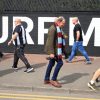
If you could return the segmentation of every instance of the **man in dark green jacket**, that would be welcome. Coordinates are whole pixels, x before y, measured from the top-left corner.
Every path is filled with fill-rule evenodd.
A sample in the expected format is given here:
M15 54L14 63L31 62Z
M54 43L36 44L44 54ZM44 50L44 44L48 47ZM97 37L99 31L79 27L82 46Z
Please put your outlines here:
M61 84L57 81L57 77L60 70L63 64L62 57L63 46L65 46L65 42L64 40L66 39L63 39L63 32L61 28L65 25L65 21L64 17L60 16L62 17L58 17L55 21L53 25L49 28L48 32L48 36L45 48L45 51L50 57L49 63L46 71L44 82L46 84L51 84L56 87L61 87ZM50 78L50 74L52 69L55 64L55 60L57 63L57 65L56 65L51 81Z

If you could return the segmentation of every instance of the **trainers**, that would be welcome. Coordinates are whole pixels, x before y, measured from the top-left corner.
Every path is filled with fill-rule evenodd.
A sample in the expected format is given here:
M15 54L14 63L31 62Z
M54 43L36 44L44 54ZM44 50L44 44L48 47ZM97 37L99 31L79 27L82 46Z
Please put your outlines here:
M88 87L93 90L97 90L96 89L95 83L93 84L92 85L90 81L88 84Z
M23 72L27 72L28 73L34 70L32 67L27 69Z
M87 61L86 64L92 64L91 61Z
M13 67L12 65L12 70L13 68L16 72L18 69L17 67Z
M72 61L70 61L67 59L64 60L68 63L72 63Z
M14 68L12 69L18 70L18 68Z

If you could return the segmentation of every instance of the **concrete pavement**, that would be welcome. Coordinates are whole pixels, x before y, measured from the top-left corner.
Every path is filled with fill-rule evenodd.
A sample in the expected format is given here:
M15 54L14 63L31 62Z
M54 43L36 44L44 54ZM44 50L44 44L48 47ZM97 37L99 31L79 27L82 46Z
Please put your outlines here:
M19 68L17 72L16 72L11 68L13 60L13 54L9 53L11 54L4 54L4 56L2 60L0 62L0 89L3 90L8 89L13 90L17 90L34 91L46 91L50 92L52 91L74 93L81 93L79 92L88 93L94 93L98 95L100 94L100 92L99 90L94 92L95 91L90 90L87 86L87 84L91 78L94 72L99 68L100 64L100 57L91 57L92 61L92 64L88 65L85 62L85 60L83 56L80 56L74 58L72 63L66 63L64 59L64 64L59 74L58 79L62 84L62 88L56 88L50 85L44 85L43 83L44 77L48 62L48 60L44 59L48 56L47 55L41 54L26 54L26 56L31 65L31 66L35 68L35 71L30 73L26 73L24 72L25 68L25 65L21 62L23 61L19 61L18 68ZM100 82L97 85L99 89L100 87Z

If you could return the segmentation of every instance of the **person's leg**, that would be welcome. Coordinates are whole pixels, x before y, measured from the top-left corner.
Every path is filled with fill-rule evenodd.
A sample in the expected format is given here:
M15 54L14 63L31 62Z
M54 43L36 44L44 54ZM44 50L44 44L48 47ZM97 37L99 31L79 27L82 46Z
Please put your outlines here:
M57 62L57 64L54 71L53 75L52 80L56 81L57 79L58 74L63 64L63 63L62 59L58 59Z
M80 43L79 41L78 45L78 49L86 59L87 61L91 61L90 60L87 53L84 48L81 41Z
M62 59L58 59L60 60L57 60L57 64L54 71L51 82L52 85L59 88L61 87L61 84L57 81L57 77L60 70L63 64L63 63Z
M3 53L1 51L0 53L0 58L4 57L3 56Z
M12 68L18 69L17 68L17 66L19 58L17 55L17 48L15 48L14 53L14 59Z
M26 66L27 70L26 68L25 72L29 72L33 70L33 68L32 68L24 54L24 47L21 47L17 49L17 55L23 62Z
M65 57L66 60L68 57L65 46L64 45L62 51L63 49L63 53Z
M55 59L51 59L50 58L49 63L47 67L45 77L44 81L49 81L50 79L50 74L52 69L55 64Z
M93 83L95 83L96 79L99 78L100 74L100 68L97 70L96 71L93 76L90 82Z
M71 62L74 57L76 52L77 46L76 42L74 42L72 49L71 54L68 59L69 62Z
M71 53L69 52L67 52L67 50L65 46L63 48L63 52L65 59L67 59Z
M92 89L92 90L96 90L95 82L98 77L99 79L100 73L100 68L97 70L96 71L93 76L91 80L88 84L88 87Z

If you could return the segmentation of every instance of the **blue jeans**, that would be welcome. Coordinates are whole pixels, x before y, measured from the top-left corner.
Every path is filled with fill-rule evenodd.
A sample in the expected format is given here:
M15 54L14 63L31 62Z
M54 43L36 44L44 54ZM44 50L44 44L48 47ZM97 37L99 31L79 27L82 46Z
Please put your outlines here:
M71 61L73 60L71 59L73 59L76 52L78 50L81 52L86 59L87 61L91 61L90 60L87 53L84 48L83 46L83 42L81 41L77 41L79 42L74 42L72 49L71 55L69 56L68 60Z
M57 64L54 70L53 77L52 75L52 80L56 81L57 79L58 74L63 64L63 63L62 59L60 59L56 60L55 58L51 59L50 58L49 62L46 72L44 81L45 80L50 80L50 74L52 69L55 64L55 60L57 62Z

